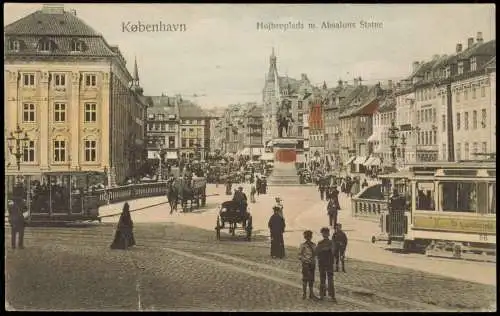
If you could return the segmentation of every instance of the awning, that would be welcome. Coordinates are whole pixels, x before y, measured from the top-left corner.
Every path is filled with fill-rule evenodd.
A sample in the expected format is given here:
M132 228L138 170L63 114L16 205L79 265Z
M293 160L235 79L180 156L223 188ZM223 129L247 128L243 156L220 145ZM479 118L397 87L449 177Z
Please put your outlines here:
M167 152L166 155L166 159L170 159L174 160L178 159L178 157L177 152Z
M357 157L353 156L349 158L345 163L345 165L347 165L353 162L353 160Z
M251 154L253 156L261 156L264 152L264 148L262 147L258 147L256 148L249 148L249 154Z
M353 163L356 164L362 164L366 161L366 157L364 156L358 156L354 161Z
M369 158L365 161L364 166L370 166L372 161L374 160L374 157L371 157Z
M368 142L372 142L380 140L378 139L378 135L374 133L374 134L371 135L367 140Z
M259 159L261 160L270 161L274 161L274 153L267 152L263 154L262 155Z
M148 151L147 157L149 158L147 159L158 159L159 157L159 155L157 151Z

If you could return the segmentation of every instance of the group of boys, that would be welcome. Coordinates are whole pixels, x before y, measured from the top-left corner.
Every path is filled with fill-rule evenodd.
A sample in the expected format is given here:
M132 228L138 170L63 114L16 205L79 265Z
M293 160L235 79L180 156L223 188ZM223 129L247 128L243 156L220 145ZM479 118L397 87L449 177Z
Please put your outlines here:
M312 240L312 231L308 230L304 232L304 236L305 242L300 245L299 258L302 264L303 288L303 299L307 299L307 289L309 286L309 298L323 300L327 293L331 300L336 303L334 284L334 264L335 266L335 271L339 272L339 261L342 265L342 271L345 272L345 252L347 245L347 237L341 228L341 224L336 224L334 233L330 240L330 229L326 227L322 228L320 232L323 238L317 245ZM320 281L320 294L319 298L314 295L313 287L315 276L316 260L318 265Z

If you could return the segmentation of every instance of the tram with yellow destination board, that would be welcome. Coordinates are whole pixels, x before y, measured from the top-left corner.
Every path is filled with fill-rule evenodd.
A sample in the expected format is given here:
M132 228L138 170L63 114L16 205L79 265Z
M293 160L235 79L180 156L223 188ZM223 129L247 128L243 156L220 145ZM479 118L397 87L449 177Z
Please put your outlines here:
M406 171L380 176L386 184L384 191L391 194L387 209L381 213L380 223L381 233L377 236L372 236L372 242L385 241L389 244L396 245L405 250L425 252L429 256L441 256L468 259L492 260L496 261L496 165L494 161L466 161L464 162L440 162L410 165Z

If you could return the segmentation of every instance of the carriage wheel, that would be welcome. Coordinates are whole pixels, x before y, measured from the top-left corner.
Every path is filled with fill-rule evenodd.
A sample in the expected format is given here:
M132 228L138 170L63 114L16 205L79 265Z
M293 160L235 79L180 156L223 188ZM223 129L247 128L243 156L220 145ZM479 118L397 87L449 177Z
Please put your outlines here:
M215 229L216 231L216 239L219 240L220 240L220 231L221 229L219 216L218 215Z

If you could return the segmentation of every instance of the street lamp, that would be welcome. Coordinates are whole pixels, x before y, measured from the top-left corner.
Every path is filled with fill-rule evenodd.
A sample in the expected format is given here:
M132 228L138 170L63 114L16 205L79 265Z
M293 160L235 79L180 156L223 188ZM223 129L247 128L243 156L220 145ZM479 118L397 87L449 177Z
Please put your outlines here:
M18 173L19 173L17 178L19 182L21 178L20 171L21 159L25 153L23 151L26 149L30 140L26 132L20 128L19 123L15 130L10 133L10 137L7 138L9 151L16 159L17 169Z
M404 134L401 137L401 148L403 160L404 165L406 163L405 154L405 147L407 143L406 142L406 138Z
M415 139L415 161L417 162L419 161L418 148L419 143L418 141L419 137L420 127L416 126L411 128L412 132L414 132L417 136L413 139Z
M398 137L397 133L399 130L396 126L394 121L391 122L391 126L389 129L389 137L391 141L391 147L390 145L391 150L392 162L392 167L395 168L396 168L396 149L397 145L396 144L396 140L400 137Z

